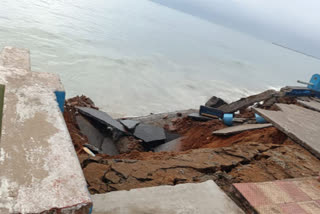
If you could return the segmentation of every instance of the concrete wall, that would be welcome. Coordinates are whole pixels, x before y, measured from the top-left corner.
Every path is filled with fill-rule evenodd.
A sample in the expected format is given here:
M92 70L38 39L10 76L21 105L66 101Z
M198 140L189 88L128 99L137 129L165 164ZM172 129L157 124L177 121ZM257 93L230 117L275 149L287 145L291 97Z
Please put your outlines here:
M54 91L63 89L58 76L50 73L38 73L30 71L30 59L28 51L14 48L6 47L0 55L0 83L6 86L5 92L1 142L0 147L0 213L45 213L50 210L54 213L87 213L91 203L91 199L86 187L86 183L69 134L62 115L57 103Z

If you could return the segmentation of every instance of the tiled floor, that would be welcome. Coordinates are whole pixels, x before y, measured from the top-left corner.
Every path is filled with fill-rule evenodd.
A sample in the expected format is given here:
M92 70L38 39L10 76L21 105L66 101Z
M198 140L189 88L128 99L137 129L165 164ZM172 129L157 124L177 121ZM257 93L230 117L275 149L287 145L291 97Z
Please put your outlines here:
M310 178L305 178L284 180L280 180L271 182L253 183L242 183L234 184L234 186L260 214L320 214L320 183L315 176Z

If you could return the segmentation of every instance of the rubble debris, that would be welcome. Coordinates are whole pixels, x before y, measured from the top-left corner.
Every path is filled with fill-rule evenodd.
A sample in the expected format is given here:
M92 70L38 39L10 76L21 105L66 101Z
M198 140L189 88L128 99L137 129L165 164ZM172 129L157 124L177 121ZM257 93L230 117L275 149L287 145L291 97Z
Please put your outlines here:
M227 103L222 99L218 97L214 96L210 98L205 104L206 107L216 108L220 107L224 105L225 105L229 104Z
M194 183L203 182L207 180L214 180L228 192L231 183L238 182L256 182L299 177L312 176L317 176L320 169L320 160L314 157L307 151L297 144L284 145L270 144L263 144L246 142L244 144L227 147L217 148L195 149L177 153L164 152L158 153L134 153L138 156L131 156L134 154L125 154L115 157L118 159L104 159L89 163L84 167L84 171L89 187L90 193L103 193L113 191L163 185L174 185L184 183ZM90 164L94 164L96 170L87 176L87 172L86 168L93 168ZM96 179L100 177L100 182ZM112 180L108 179L112 176Z
M121 132L125 133L126 131L121 123L114 119L106 113L95 109L84 107L77 107L80 113L97 121L105 125L110 126L116 129Z
M140 122L141 121L131 120L120 120L120 123L124 126L130 131L134 131L134 130L136 127Z
M315 177L308 177L306 178L290 179L273 181L271 182L249 183L238 183L233 185L238 197L242 199L243 197L251 206L253 211L261 214L280 213L320 213L320 205L318 200L320 199L320 187L319 183Z
M95 157L95 155L89 148L85 147L83 147L83 150L88 154L91 156Z
M147 148L151 148L159 145L164 143L166 139L166 137L164 129L160 127L140 123L136 128L134 132L134 136L144 141L144 146Z
M103 152L98 148L93 145L89 144L84 144L83 146L89 149L90 149L93 153L98 154Z
M224 112L225 113L233 113L241 109L243 109L253 105L254 104L258 102L266 100L276 95L278 93L274 90L268 90L262 93L245 98L243 98L230 104L219 107L218 109Z
M188 115L188 117L194 120L199 121L208 121L214 119L206 116L203 116L198 113L192 113Z
M153 149L155 153L156 152L161 152L166 151L173 152L177 152L181 151L181 146L182 140L183 138L181 137L179 138L178 138L174 140L167 142Z
M214 135L231 135L239 133L246 131L258 129L267 128L273 126L272 124L243 124L245 125L241 125L230 127L223 129L218 130L213 132Z
M213 181L205 181L207 182L196 184L183 184L175 186L162 186L139 189L135 189L128 191L121 191L104 194L94 195L92 196L94 205L93 208L93 214L104 213L120 214L127 213L147 213L180 214L184 213L193 214L219 214L223 213L234 214L241 214L245 213L220 189Z
M101 149L102 143L104 139L104 137L102 133L96 128L86 119L83 116L79 115L76 117L77 124L80 129L81 133L87 137L89 141L89 143L99 149Z
M224 112L220 110L213 108L204 106L200 106L199 114L202 116L204 116L216 119L219 118L223 118L224 114Z
M277 128L285 133L291 138L304 147L320 159L320 146L319 142L320 134L320 113L295 105L277 104L278 108L280 108L280 111L272 111L256 108L252 109L257 113L261 115L270 122Z
M115 142L115 144L120 154L127 153L129 153L133 151L143 152L146 150L143 148L142 141L138 139L137 139L132 136L123 136Z
M297 102L301 105L309 109L320 112L320 103L315 101L306 101L298 100Z

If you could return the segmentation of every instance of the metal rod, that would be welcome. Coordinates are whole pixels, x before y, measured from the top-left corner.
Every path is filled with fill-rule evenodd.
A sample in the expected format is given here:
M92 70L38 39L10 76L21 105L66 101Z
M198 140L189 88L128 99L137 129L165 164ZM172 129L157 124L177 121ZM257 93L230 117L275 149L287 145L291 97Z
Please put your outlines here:
M310 85L310 86L314 86L314 84L312 83L310 83L298 80L297 82L301 84Z

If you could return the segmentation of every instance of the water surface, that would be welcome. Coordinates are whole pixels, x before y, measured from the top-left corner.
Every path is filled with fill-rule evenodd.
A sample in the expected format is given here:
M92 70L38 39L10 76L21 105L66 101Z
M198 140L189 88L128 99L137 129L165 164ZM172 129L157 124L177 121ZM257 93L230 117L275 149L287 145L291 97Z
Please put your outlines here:
M66 89L68 97L84 94L92 98L94 102L104 110L114 115L137 115L198 107L213 95L219 96L229 101L270 88L276 88L286 85L295 85L296 79L308 80L313 73L317 73L320 67L320 61L231 30L146 0L0 0L0 47L7 45L29 48L31 52L32 67L33 71L53 72L60 75Z

